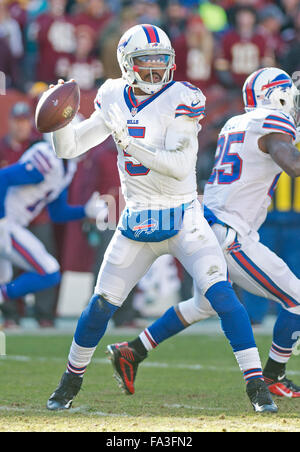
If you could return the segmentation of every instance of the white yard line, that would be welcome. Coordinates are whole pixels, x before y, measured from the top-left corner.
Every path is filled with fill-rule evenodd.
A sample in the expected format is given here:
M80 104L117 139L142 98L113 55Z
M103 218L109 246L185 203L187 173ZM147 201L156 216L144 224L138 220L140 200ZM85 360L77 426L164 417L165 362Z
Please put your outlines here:
M238 366L234 367L211 366L207 366L199 364L173 363L145 361L140 366L146 367L159 368L174 369L193 370L197 371L202 370L208 370L218 372L240 372ZM9 361L32 362L55 362L59 363L67 360L65 358L53 357L52 358L46 357L34 357L19 355L8 355L4 357L0 357L0 367L2 362ZM106 358L93 358L92 363L99 364L111 365L111 362ZM300 376L300 371L295 371L289 370L288 373L290 375L296 375Z
M107 413L100 411L91 411L90 407L84 406L79 406L81 407L72 408L69 410L63 410L56 413L66 413L69 415L83 414L86 416L113 417L132 418L136 419L136 416L130 415L126 413ZM224 412L229 409L225 407L220 407L212 408L214 407L197 406L193 406L181 404L163 404L163 407L173 410L184 409L188 409L197 411L220 411ZM24 414L33 412L38 413L49 413L46 409L25 407L4 406L0 406L0 417L2 412L11 412Z
M209 407L197 406L193 406L182 404L163 404L163 408L164 407L171 409L182 409L180 408L195 410L201 410L210 411L208 410L215 411L227 411L228 409L229 408L221 407Z
M172 369L195 370L202 370L223 371L232 372L239 371L238 367L234 368L222 368L218 366L205 366L198 364L173 363L159 362L155 362L147 361L142 364L143 367L160 368ZM9 361L32 362L57 362L57 363L66 361L66 358L52 357L34 357L19 355L7 355L0 358L0 366L2 362ZM99 364L111 365L111 362L106 358L93 358L92 363Z
M81 406L82 407L72 408L69 410L63 410L56 413L67 413L71 415L73 414L82 413L86 416L90 416L113 417L118 417L135 418L135 416L132 416L125 413L107 413L99 411L91 411L89 407ZM45 409L32 408L26 407L0 406L0 412L9 412L24 413L22 414L35 412L38 413L49 413L49 411Z
M120 418L132 418L136 419L136 416L130 415L126 413L108 413L100 411L91 411L90 407L84 406L79 406L81 407L72 408L69 410L65 410L57 412L55 414L66 413L69 415L83 414L86 416L92 416ZM197 406L193 406L182 404L163 404L163 407L170 409L168 410L188 409L198 411L218 411L225 412L229 409L225 407L217 407ZM10 412L23 414L30 413L49 413L46 409L25 407L4 406L0 406L0 418L1 416L1 412L6 413Z

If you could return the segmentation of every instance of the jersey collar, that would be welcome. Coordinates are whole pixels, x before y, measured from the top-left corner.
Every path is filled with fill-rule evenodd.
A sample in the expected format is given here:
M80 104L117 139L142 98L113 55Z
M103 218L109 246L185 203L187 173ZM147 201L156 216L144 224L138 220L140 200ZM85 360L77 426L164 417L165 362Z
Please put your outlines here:
M128 85L125 86L124 91L124 98L127 106L133 117L136 114L162 94L164 92L176 82L172 81L159 90L158 92L152 95L151 95L146 99L139 103L136 98L133 91L132 87Z

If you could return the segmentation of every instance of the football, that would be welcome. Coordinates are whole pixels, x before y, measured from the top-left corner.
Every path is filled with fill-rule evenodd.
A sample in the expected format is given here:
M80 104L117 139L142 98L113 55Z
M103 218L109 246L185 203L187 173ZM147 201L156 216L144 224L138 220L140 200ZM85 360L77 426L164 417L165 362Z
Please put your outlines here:
M78 84L74 81L71 81L59 84L45 92L40 99L37 105L35 115L35 121L36 127L40 132L45 133L53 132L67 125L75 116L78 110L80 102L80 90Z

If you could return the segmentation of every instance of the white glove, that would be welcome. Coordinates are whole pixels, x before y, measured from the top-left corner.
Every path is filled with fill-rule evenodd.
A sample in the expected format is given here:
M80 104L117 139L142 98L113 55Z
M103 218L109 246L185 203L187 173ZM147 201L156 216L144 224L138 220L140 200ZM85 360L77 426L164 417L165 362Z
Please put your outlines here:
M118 104L114 103L110 108L108 112L109 119L105 121L106 125L111 131L114 139L116 143L124 149L128 147L132 140L128 133L127 122Z
M6 254L6 255L10 253L12 248L11 238L8 226L8 222L6 217L5 217L1 219L0 220L0 253Z
M102 230L106 229L107 225L108 209L107 203L103 200L101 199L100 194L101 193L95 192L93 194L85 205L85 213L88 218L95 219L98 229Z

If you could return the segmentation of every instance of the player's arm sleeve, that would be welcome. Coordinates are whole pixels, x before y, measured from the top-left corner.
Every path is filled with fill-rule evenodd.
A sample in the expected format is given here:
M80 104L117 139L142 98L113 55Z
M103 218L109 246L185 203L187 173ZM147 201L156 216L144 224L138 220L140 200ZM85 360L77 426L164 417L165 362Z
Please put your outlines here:
M198 122L185 116L179 116L172 122L168 128L165 141L165 147L160 149L150 145L140 143L138 139L132 139L131 143L125 151L138 160L144 166L161 174L180 180L185 179L194 168L196 161L198 146L198 142L197 137L199 129Z
M86 217L84 206L78 205L68 205L68 189L66 188L60 195L59 197L47 206L48 210L51 220L55 223L64 223L72 221L80 220Z
M77 157L83 154L92 148L106 140L111 133L105 123L102 107L103 99L103 92L107 92L107 87L110 83L108 79L100 88L94 101L95 110L89 118L75 125L71 123L57 131L53 132L52 137L53 146L56 154L59 158L69 159Z
M92 148L101 143L109 136L111 132L106 126L101 111L95 111L89 118L76 125L71 124L71 123L55 132L53 132L52 137L53 144L56 155L60 158L69 159L77 157L83 154Z
M5 200L7 192L10 186L15 186L37 184L44 180L44 176L37 168L33 166L31 162L26 162L24 163L17 163L0 170L0 218L5 217Z

